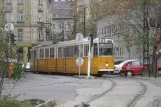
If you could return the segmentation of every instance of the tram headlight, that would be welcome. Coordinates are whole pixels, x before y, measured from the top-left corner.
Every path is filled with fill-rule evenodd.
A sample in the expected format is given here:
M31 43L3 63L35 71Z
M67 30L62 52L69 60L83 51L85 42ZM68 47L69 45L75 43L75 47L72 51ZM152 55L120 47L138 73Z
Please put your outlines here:
M106 69L108 66L108 62L105 62Z

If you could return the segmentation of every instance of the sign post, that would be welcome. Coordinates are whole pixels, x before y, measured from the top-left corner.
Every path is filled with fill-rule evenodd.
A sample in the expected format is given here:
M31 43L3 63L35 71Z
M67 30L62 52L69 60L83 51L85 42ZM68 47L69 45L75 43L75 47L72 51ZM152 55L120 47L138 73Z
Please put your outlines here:
M79 67L79 77L80 75L80 69L81 65L85 62L84 61L81 57L81 45L79 43L79 56L76 61L76 62ZM77 33L76 38L77 41L80 41L84 38L82 34L81 33Z
M90 68L91 68L90 62L91 63L91 49L90 48L91 48L90 43L89 43L89 52L88 52L88 73L87 73L87 77L90 77ZM91 39L91 38L90 38ZM90 41L89 42L90 42Z
M84 62L83 58L79 57L76 59L76 63L79 67L79 77L80 75L80 68L83 64Z

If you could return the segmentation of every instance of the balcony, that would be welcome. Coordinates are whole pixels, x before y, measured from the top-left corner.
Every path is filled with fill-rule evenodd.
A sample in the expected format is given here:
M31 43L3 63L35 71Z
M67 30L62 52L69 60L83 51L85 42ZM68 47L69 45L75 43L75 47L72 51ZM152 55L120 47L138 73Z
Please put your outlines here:
M43 11L43 4L38 4L38 9L39 11Z
M37 23L43 23L43 18L37 18Z
M17 6L17 10L24 10L24 5L22 4L18 4Z
M11 12L12 10L12 4L10 3L6 3L5 8L6 13L7 12Z

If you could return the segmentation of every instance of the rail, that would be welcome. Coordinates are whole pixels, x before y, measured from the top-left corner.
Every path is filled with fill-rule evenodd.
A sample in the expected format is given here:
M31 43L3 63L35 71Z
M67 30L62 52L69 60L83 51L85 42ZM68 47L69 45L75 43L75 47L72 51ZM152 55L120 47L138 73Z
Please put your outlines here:
M111 79L107 79L112 83L110 88L106 90L102 93L91 98L87 101L86 102L82 102L82 104L76 105L73 107L89 107L90 106L89 103L96 99L100 98L101 97L110 91L114 89L113 88L116 86L116 82Z
M134 107L136 105L137 101L139 101L142 96L144 95L147 90L147 88L145 84L141 82L139 82L142 87L142 90L139 95L138 93L134 98L127 106L128 107Z

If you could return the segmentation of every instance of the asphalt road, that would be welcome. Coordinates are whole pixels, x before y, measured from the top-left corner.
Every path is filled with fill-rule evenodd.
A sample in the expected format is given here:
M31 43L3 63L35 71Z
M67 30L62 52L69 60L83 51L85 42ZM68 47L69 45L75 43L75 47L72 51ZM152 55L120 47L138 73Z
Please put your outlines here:
M151 80L147 80L137 79L122 77L116 75L112 76L108 76L103 79L104 78L90 79L85 79L77 78L70 76L50 75L46 74L42 74L26 73L26 78L22 78L22 80L17 83L15 87L11 93L13 96L17 94L17 99L21 100L28 99L40 99L45 101L50 99L54 99L57 103L57 107L74 107L74 105L77 105L82 103L80 102L84 102L97 95L98 95L111 87L111 81L108 80L113 80L116 84L114 88L110 91L102 96L89 103L92 107L126 107L129 102L134 99L135 96L142 90L142 86L138 83L140 82L144 83L147 87L147 89L144 95L137 102L135 106L136 107L145 107L149 106L154 107L161 107L159 102L158 99L161 98L161 80L160 78ZM3 94L5 94L5 95L9 93L13 86L13 81L5 78Z

